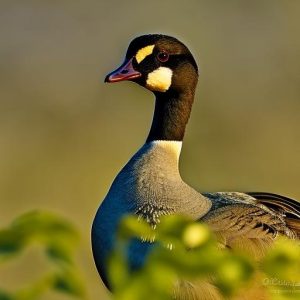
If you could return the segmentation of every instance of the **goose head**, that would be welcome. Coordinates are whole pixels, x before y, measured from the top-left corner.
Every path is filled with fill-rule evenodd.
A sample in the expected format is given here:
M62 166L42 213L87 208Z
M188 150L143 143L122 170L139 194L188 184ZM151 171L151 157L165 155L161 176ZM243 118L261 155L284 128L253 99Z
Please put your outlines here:
M127 51L124 63L117 69L106 76L105 81L112 83L127 80L135 82L155 93L162 93L171 92L180 93L186 90L194 90L196 86L198 77L198 68L194 58L188 48L181 42L174 37L157 34L150 34L135 38L130 44Z

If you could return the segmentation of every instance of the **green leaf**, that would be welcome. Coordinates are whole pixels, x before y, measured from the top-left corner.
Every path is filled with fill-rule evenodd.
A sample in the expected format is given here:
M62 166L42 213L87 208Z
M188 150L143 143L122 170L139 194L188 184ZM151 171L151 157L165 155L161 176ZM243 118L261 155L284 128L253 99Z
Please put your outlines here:
M203 224L199 223L193 223L195 224L188 225L185 229L182 236L183 242L188 248L195 248L200 246L204 244L210 240L211 238L211 234L208 228L208 227Z
M145 270L145 274L146 280L151 288L153 292L154 290L165 297L166 297L170 298L172 294L172 290L176 281L178 278L176 270L175 271L173 267L166 264L162 264L158 262L152 262L151 264L147 264L147 266Z
M85 294L85 290L82 282L83 282L81 278L76 270L66 269L61 272L55 275L53 287L57 290L64 293L74 296L79 297L83 297Z
M58 239L53 239L48 245L46 249L46 253L49 258L54 262L60 264L73 264L73 258L74 246L68 240Z
M24 214L19 217L12 223L11 227L14 231L18 231L28 238L38 238L44 241L47 241L58 238L64 238L70 241L77 241L79 235L73 225L64 219L53 214L46 212L33 211L28 213Z
M109 274L108 273L110 283L112 287L112 290L115 291L122 290L128 283L130 276L127 263L121 252L114 251L110 257L109 260L108 264L109 266L108 270Z
M171 242L175 242L175 243L179 240L181 241L183 234L183 233L187 227L187 226L191 224L191 220L188 218L182 216L174 215L170 215L166 216L163 216L160 221L157 228L158 234L161 241Z
M12 296L8 293L2 290L0 290L0 300L14 300L13 297L14 296Z
M248 258L233 253L229 253L229 254L225 256L216 270L216 284L221 290L223 294L228 295L232 294L240 287L249 280L253 273L254 269L251 263Z
M0 257L15 254L19 252L23 247L25 243L25 241L24 237L20 232L9 229L5 229L0 231Z
M142 219L132 215L128 215L122 219L119 225L119 229L118 232L119 238L128 240L131 238L135 237L146 240L154 240L155 236L155 232L154 231L147 222Z
M297 281L299 284L300 280L300 247L299 243L289 239L285 238L280 238L276 243L274 247L268 254L263 261L262 265L265 272L271 277L280 279L284 280L288 280L292 282Z
M73 225L64 219L51 213L35 211L24 214L19 217L8 227L0 231L0 258L10 257L14 254L19 253L25 246L29 246L36 241L45 246L46 253L51 260L58 271L55 275L51 274L38 280L37 282L31 283L28 287L19 289L11 295L0 290L0 300L28 300L39 299L47 290L52 289L63 292L75 297L84 297L84 291L83 282L77 270L73 266L74 249L78 241L78 234Z

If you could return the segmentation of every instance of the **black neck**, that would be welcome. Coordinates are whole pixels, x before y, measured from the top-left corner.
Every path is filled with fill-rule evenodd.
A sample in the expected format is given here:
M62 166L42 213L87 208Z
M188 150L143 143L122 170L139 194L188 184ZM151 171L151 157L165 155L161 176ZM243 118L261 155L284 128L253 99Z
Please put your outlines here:
M190 115L193 102L194 98L194 89L177 94L172 92L158 93L156 94L156 98L154 115L151 128L146 142L150 142L156 140L165 140L182 141L184 136L186 125L188 121Z

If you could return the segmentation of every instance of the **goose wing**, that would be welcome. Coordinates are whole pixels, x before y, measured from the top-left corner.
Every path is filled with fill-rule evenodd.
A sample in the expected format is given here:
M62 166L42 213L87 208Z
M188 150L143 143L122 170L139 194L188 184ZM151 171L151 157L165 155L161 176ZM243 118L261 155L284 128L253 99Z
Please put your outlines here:
M290 238L295 238L299 237L300 227L300 222L299 203L295 200L280 196L264 193L251 193L222 192L218 193L205 193L204 195L212 201L212 210L200 220L207 223L217 235L221 244L229 248L236 248L248 252L256 258L259 259L271 245L273 241L279 234L284 235Z
M245 194L255 198L257 202L267 207L271 210L279 213L282 215L287 226L290 229L296 234L299 239L300 237L300 202L296 200L283 196L276 194L269 193L263 192L249 192Z

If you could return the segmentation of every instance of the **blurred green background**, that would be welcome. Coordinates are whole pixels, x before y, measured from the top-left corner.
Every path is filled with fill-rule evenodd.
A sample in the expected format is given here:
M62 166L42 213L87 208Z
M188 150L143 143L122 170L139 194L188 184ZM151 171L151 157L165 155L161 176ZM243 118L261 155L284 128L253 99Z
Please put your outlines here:
M90 246L90 228L96 210L116 174L129 158L143 143L148 132L153 110L153 95L133 83L103 84L104 76L121 63L130 40L143 33L163 33L176 36L190 47L200 66L200 76L194 108L187 130L181 161L182 177L200 191L235 190L267 191L300 198L300 26L300 1L247 0L148 1L63 0L59 1L1 0L0 5L0 202L0 227L5 226L17 215L35 208L58 212L73 222L80 230L82 237L81 247L77 254L77 259L86 280L91 299L108 299L108 294L99 279L93 263ZM0 267L0 286L13 288L24 284L43 270L44 262L35 249L25 253L19 261ZM45 299L65 299L67 296L49 295Z

